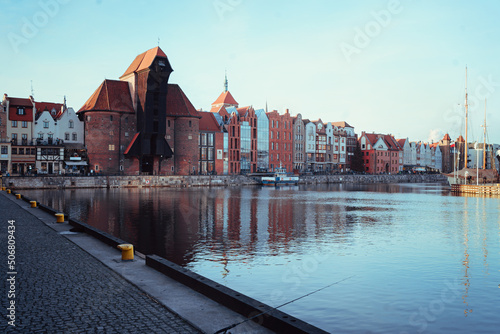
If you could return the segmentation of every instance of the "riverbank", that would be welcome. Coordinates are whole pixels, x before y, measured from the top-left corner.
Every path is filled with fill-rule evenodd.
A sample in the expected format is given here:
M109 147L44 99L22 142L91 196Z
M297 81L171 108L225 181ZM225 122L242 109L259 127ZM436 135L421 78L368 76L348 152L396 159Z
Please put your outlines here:
M225 187L230 186L253 185L259 185L260 181L258 177L248 177L240 175L236 176L84 176L72 177L66 176L20 177L4 177L2 181L5 187L13 189L66 189L89 188L124 188L131 187L135 188L150 187L203 187L220 186ZM422 175L330 175L308 176L300 177L299 184L346 183L366 184L381 183L438 183L449 184L446 176L439 174L426 174Z
M121 333L125 332L152 333L214 333L229 327L232 333L256 333L269 334L277 332L310 333L327 333L322 330L236 291L221 285L155 255L144 255L137 252L133 261L120 261L120 252L116 246L126 242L81 222L72 219L65 214L65 222L56 222L55 209L39 204L35 207L31 206L31 200L23 196L14 196L2 191L0 195L0 210L8 214L3 221L0 236L9 240L9 268L6 260L0 267L9 277L10 288L8 297L1 300L3 308L8 310L8 323L3 326L5 332L66 332ZM258 314L253 321L242 321ZM2 253L7 259L7 246Z

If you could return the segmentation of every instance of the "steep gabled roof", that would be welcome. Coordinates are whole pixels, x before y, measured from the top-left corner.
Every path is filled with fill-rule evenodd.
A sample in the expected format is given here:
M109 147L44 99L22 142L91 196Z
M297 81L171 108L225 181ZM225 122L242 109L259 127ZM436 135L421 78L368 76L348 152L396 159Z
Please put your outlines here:
M176 117L200 117L199 113L196 110L192 104L182 90L179 85L175 84L168 84L167 103L167 116Z
M343 127L343 128L347 127L354 128L347 123L348 122L343 121L339 121L337 122L331 122L332 125L339 127Z
M199 130L202 131L209 131L220 132L220 128L219 123L216 119L213 112L198 112L201 117L200 121L199 122Z
M446 133L442 140L445 141L446 140L447 141L451 141L451 139L448 133Z
M62 115L65 109L63 104L47 102L37 102L36 100L35 105L37 112L36 118L38 118L40 114L44 111L49 111L50 114L54 120L55 120L59 119ZM55 114L51 114L53 109L55 110Z
M402 139L397 139L398 144L403 148L407 140L406 138Z
M113 80L105 79L103 82L81 108L77 113L92 111L113 111L131 113L135 113L133 106L128 82L124 81Z
M244 117L248 114L252 107L251 106L248 106L239 108L236 109L240 116Z
M162 51L160 47L156 47L138 55L131 64L125 72L120 78L132 73L141 71L150 67L156 57L158 56L167 58L166 54Z
M238 104L229 91L224 91L217 99L216 101L211 104L213 105L226 104L238 106Z
M464 143L465 141L463 137L462 136L461 134L458 139L457 138L456 142L460 142Z

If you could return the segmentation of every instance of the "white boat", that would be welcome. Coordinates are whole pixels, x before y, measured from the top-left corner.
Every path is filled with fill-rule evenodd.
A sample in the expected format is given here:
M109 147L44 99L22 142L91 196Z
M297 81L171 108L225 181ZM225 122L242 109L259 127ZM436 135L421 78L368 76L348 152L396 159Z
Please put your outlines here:
M294 184L298 184L299 180L299 176L289 176L287 173L286 168L280 166L275 169L275 172L273 176L266 176L261 178L262 184L265 185L275 185Z

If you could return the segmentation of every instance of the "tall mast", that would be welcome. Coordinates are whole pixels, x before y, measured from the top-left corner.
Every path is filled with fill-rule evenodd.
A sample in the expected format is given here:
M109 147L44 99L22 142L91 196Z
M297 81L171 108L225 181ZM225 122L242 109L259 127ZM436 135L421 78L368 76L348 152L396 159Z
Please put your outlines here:
M484 126L483 124L484 130L484 135L483 152L483 169L486 169L486 97L485 100L485 104L484 121Z
M465 71L466 76L465 81L465 150L464 154L465 162L464 168L467 168L468 160L468 103L467 84L467 66L466 68L466 73Z

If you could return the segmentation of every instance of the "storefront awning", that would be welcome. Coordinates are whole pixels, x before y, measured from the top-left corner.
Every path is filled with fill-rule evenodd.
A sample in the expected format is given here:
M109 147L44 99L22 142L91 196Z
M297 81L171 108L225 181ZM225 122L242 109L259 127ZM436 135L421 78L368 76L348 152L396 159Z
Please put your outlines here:
M64 161L67 166L86 166L88 165L86 161Z

